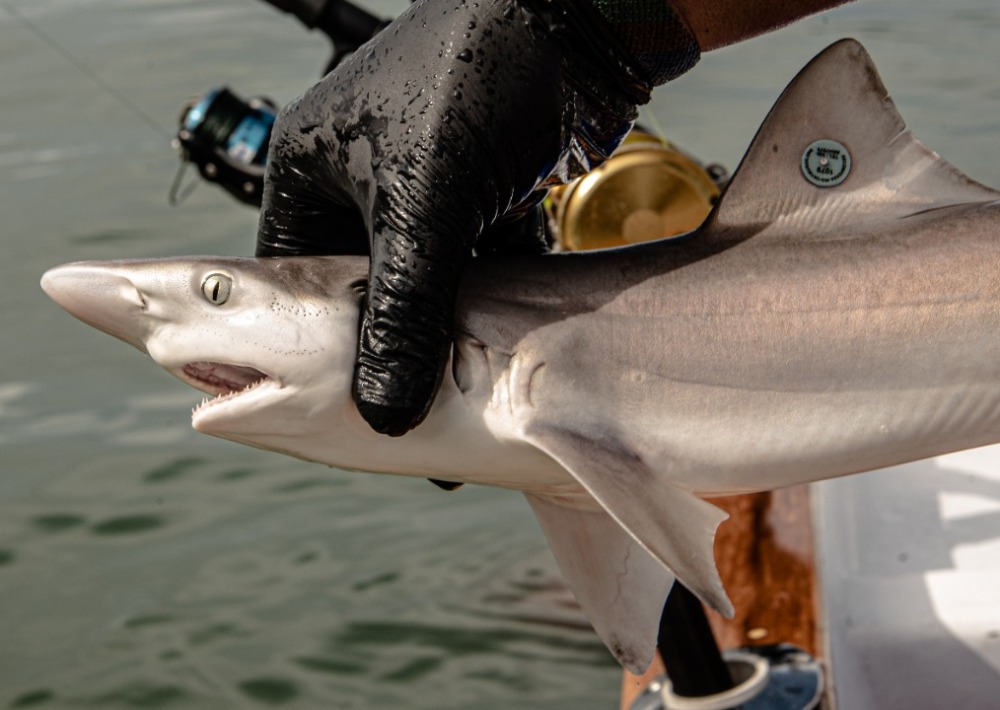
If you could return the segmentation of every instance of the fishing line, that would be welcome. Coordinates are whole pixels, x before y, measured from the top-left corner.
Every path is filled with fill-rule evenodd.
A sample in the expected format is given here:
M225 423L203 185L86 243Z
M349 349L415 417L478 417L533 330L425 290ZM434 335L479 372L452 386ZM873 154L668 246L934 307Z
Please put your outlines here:
M60 55L78 71L105 92L136 117L162 137L173 138L172 134L168 132L149 114L144 111L114 87L76 56L41 29L38 25L22 15L6 0L0 0L0 6L18 23L51 49Z
M638 123L642 124L648 130L665 143L669 143L665 133L656 116L656 115L648 105L638 106L638 112L640 117Z

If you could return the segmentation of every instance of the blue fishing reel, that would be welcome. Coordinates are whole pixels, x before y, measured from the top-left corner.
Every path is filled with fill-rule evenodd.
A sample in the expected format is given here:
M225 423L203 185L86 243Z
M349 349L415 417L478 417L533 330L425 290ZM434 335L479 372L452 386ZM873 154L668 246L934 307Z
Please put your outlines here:
M189 194L191 187L181 191L180 184L185 168L190 164L194 165L205 180L219 185L241 202L257 207L261 205L265 165L270 137L278 109L275 103L267 98L255 97L246 102L224 86L212 89L200 98L186 104L180 116L180 125L174 144L180 150L182 164L169 193L170 204L176 204Z
M245 101L225 87L210 90L200 98L186 104L181 114L179 129L174 144L181 152L182 163L169 193L170 204L176 204L186 197L196 183L182 190L180 186L186 166L193 163L205 180L219 185L241 202L259 208L262 200L264 169L271 132L278 110L276 104L267 98L255 97ZM265 0L271 5L294 16L310 29L318 29L332 41L333 52L324 73L328 72L347 56L387 26L388 21L371 14L347 0Z

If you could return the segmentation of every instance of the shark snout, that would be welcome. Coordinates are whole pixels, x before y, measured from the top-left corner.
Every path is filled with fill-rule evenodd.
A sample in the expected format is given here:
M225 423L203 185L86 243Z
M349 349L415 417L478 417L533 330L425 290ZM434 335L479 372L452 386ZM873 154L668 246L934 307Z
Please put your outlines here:
M82 321L130 344L146 353L145 341L148 320L145 316L145 299L141 292L128 277L118 272L112 267L95 262L79 262L56 267L46 272L41 279L41 287L50 298L72 315Z

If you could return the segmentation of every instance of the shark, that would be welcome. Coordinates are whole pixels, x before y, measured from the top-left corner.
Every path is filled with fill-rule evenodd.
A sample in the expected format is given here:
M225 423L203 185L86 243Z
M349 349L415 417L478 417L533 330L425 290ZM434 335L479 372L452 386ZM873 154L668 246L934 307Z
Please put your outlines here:
M450 364L425 422L398 439L375 434L362 420L351 399L351 381L369 261L347 256L275 258L200 257L78 262L51 269L42 277L42 289L73 316L140 349L169 372L210 396L192 411L193 428L200 432L346 470L425 477L522 490L539 521L559 567L600 638L625 668L641 673L653 657L663 598L677 579L718 611L733 612L713 559L714 532L726 516L709 499L837 477L1000 441L1000 193L974 181L920 143L905 126L867 52L855 40L841 40L816 57L782 92L705 224L685 236L609 250L472 260L459 295Z

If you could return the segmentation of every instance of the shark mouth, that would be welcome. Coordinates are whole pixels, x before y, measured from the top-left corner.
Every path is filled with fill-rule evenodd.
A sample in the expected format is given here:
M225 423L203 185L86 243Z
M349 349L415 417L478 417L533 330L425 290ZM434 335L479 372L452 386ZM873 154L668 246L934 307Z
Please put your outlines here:
M252 367L210 362L195 362L184 365L181 370L184 380L201 391L214 395L214 399L207 400L197 407L195 411L219 402L248 392L265 383L274 381L270 376Z

